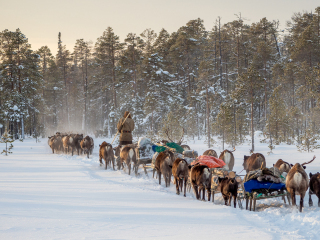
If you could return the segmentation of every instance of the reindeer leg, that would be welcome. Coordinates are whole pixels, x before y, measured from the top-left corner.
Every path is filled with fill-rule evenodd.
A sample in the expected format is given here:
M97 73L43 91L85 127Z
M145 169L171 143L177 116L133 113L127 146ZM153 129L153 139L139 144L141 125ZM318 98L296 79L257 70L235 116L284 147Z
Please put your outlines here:
M199 199L198 196L198 187L193 183L192 182L192 187L196 196L197 199Z
M303 205L305 193L301 193L303 194L300 194L300 207L299 211L302 212Z
M229 198L228 206L231 206L232 195L230 193Z
M209 188L207 190L208 200L210 203L211 197L211 189Z
M236 208L236 202L237 196L235 195L233 195L234 201L234 208Z
M296 206L296 202L295 191L293 190L291 194L292 204L294 206Z
M214 202L214 196L215 192L213 190L212 192L212 202Z
M318 197L318 207L320 207L320 197Z
M130 162L128 166L129 174L130 176L131 170L131 164Z
M179 187L179 183L180 183L178 178L175 177L176 187L176 194L179 195L180 195Z
M160 169L158 173L159 179L159 185L161 185L161 174Z
M205 190L206 190L204 186L202 189L202 200L205 201Z
M185 177L184 182L184 197L186 197L186 191L187 179Z
M310 189L309 191L309 207L312 207L313 205L313 203L311 195L312 195Z

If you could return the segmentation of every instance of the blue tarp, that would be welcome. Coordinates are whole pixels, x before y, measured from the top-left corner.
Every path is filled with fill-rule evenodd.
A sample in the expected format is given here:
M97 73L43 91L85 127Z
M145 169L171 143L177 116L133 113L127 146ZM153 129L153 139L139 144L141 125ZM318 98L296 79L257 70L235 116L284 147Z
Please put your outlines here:
M264 181L259 182L258 180L254 179L251 180L244 183L244 185L245 191L250 193L254 190L263 189L271 189L280 190L286 187L284 183L276 183Z

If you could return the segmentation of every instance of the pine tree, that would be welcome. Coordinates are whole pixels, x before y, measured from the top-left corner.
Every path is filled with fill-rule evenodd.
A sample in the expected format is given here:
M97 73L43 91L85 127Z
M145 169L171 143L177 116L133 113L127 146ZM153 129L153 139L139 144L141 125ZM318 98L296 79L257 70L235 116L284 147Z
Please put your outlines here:
M119 38L114 32L112 28L108 27L103 33L103 35L97 39L95 46L95 52L94 52L96 64L98 65L99 71L97 77L101 85L100 86L103 91L101 91L102 96L100 98L102 102L100 106L102 114L102 120L103 124L108 123L105 125L111 126L111 134L114 134L115 132L116 117L120 117L120 113L118 113L117 88L121 78L117 74L117 64L119 61L120 56L119 56L124 44L120 43Z
M8 154L12 154L11 150L13 147L12 142L13 144L14 140L12 136L13 135L10 135L6 130L3 135L0 138L0 143L5 143L6 145L5 149L1 152L2 153L0 154L5 153L6 157ZM8 144L10 144L9 147L8 149Z
M41 88L43 84L41 73L38 71L39 67L39 56L32 51L25 35L18 29L14 32L6 30L0 33L1 58L0 65L0 85L1 89L0 100L0 118L5 120L6 129L9 126L12 131L14 139L18 138L18 133L21 132L21 123L20 119L25 119L27 123L23 126L33 132L39 125L37 124L39 117L39 111L41 108Z
M277 144L286 141L289 136L288 135L288 123L287 108L282 98L282 87L281 85L279 86L273 90L273 92L269 101L270 109L270 113L266 126L266 130L270 135L270 139L273 138L275 139Z
M254 103L256 103L261 97L261 91L263 87L263 80L260 76L258 72L252 67L250 67L247 73L243 73L238 80L236 87L235 94L234 92L235 99L236 99L240 102L244 101L250 104L251 126L251 133L252 151L254 151Z
M320 148L320 146L317 142L318 138L319 139L318 135L316 135L311 131L313 130L307 129L304 135L304 136L301 137L301 144L299 145L297 145L298 151L302 152L304 151L313 152L314 149L316 149Z

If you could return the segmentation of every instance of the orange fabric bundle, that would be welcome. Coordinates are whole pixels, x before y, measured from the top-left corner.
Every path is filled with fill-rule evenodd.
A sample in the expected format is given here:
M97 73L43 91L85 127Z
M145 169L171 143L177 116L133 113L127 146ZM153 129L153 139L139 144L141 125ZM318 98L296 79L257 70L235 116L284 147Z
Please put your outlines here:
M224 161L218 158L213 157L213 156L202 155L198 157L198 159L192 162L191 165L193 165L197 163L200 163L201 165L205 165L209 167L210 168L221 168L226 165Z

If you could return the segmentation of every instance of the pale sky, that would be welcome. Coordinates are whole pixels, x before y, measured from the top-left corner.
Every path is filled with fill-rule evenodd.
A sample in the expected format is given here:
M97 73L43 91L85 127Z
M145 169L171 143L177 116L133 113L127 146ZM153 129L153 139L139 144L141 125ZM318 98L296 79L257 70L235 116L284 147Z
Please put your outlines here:
M95 0L0 0L0 31L7 29L14 32L17 27L26 35L34 51L43 46L47 45L55 55L57 51L58 32L61 32L63 44L67 46L67 49L72 50L77 39L83 38L86 41L96 42L96 39L101 36L104 30L109 26L113 28L116 35L123 41L128 33L132 32L138 34L142 33L145 29L150 28L158 33L163 27L170 33L176 31L190 20L199 18L203 19L206 30L211 30L218 16L222 17L221 22L223 24L236 19L235 14L241 13L241 16L246 19L245 23L249 24L253 22L258 22L261 18L266 17L269 21L274 20L279 20L282 28L295 12L312 11L320 5L319 0L207 0Z

